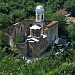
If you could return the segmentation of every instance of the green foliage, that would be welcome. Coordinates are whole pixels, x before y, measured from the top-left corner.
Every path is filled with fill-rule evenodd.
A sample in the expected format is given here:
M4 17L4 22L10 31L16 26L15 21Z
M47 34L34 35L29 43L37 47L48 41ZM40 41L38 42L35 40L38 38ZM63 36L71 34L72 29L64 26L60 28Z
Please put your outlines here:
M7 14L8 13L8 9L6 8L8 8L8 4L6 3L1 3L0 1L0 12L5 13L3 14Z
M53 50L52 50L47 54L44 56L40 58L34 62L28 64L24 61L23 61L21 56L15 56L15 54L12 54L13 52L8 53L8 50L6 54L6 52L1 50L2 48L0 47L0 75L74 75L75 73L75 60L74 62L75 56L75 51L73 50L68 49L68 50L55 56L53 54ZM56 20L58 21L59 29L59 35L64 35L66 36L67 34L68 39L72 39L74 37L75 39L75 36L72 35L75 34L72 29L73 29L72 25L70 25L66 26L65 20L66 20L64 16L62 15L60 15L53 12L63 7L74 10L75 5L75 1L73 0L71 1L67 0L63 1L65 0L28 0L30 1L24 0L1 0L0 5L0 30L5 28L13 23L17 22L25 18L30 18L35 16L35 7L38 5L43 5L45 8L45 19L48 20ZM7 41L6 37L2 31L0 31L0 46L4 46L7 45L6 42ZM24 40L20 37L16 37L16 43L22 42ZM73 43L74 44L75 46L75 43Z
M10 17L14 23L19 21L25 18L26 14L24 12L26 11L19 9L15 9L17 10L12 10L9 14Z
M2 61L0 58L1 63L0 61L0 74L11 75L24 75L24 70L25 66L24 68L24 62L20 59L18 58L20 57L13 57L12 55L8 55L8 56L3 57ZM2 58L2 57L1 56L1 58Z
M37 0L27 0L29 1L25 0L17 0L19 1L15 0L1 0L0 3L0 13L3 13L1 14L0 15L1 16L0 20L1 18L0 23L2 23L2 28L5 28L5 24L6 26L6 27L12 24L13 23L14 23L21 20L25 18L30 18L34 16L35 16L35 7L38 5L43 5L44 6L46 11L45 14L47 20L50 20L50 16L52 15L52 12L56 11L58 9L65 7L66 8L73 9L75 5L74 6L75 1L74 0L70 1L66 0L67 1L61 0L62 1L58 0L41 0L43 1ZM6 22L4 22L5 19Z
M1 30L0 32L0 47L5 47L3 46L7 45L7 39L5 35Z
M65 0L64 7L70 10L72 10L75 6L75 1L73 0L69 1L71 0L67 0L66 2Z
M28 64L24 61L23 61L21 56L19 55L13 56L12 54L6 55L8 54L2 51L0 51L0 62L1 60L0 65L0 74L11 75L9 74L16 75L63 75L61 74L65 75L69 75L67 74L74 75L75 73L75 63L74 58L75 60L75 54L74 50L68 50L53 57L52 58L53 54L53 50L52 49L49 53L43 56L37 60L34 61Z
M30 16L35 16L35 8L36 6L34 1L32 0L31 0L27 2L27 16L32 17Z
M12 0L9 1L9 0L4 1L6 0L1 0L0 5L0 24L2 24L2 29L3 29L12 24L13 23L20 21L25 18L29 18L32 14L33 17L35 15L34 11L35 13L34 9L35 11L35 2L32 0L33 1L29 0L30 1L24 0L17 0L19 1Z
M0 30L1 30L5 28L11 24L12 22L9 16L5 14L1 13L0 14L0 22L1 26L0 24Z
M15 43L20 43L24 42L24 41L23 37L18 37L18 35L15 39Z
M45 13L45 20L49 20L50 21L52 13L53 13L50 7L46 7L45 10L46 8Z
M69 24L66 28L66 29L68 33L68 39L73 39L74 41L75 35L75 29L73 24Z
M1 0L0 5L0 16L1 16L0 20L1 18L0 23L2 24L2 28L5 28L13 23L20 21L25 18L29 18L33 17L34 19L35 13L35 7L38 5L43 5L45 8L45 18L46 20L50 20L50 18L53 12L56 11L56 10L64 7L70 9L74 9L75 4L74 6L75 1L74 0L70 1L66 0L67 1L61 0L62 1L58 0L41 0L43 1L37 0L27 0L29 1L25 0L17 0L19 1L13 0Z
M68 0L64 3L64 6L63 7L67 9L69 11L70 11L72 16L75 17L75 0L70 0L72 1Z
M58 21L58 31L59 35L63 36L67 36L66 25L66 20L65 16L55 13L54 12L51 16L51 20L53 20L54 22L54 20Z
M69 25L68 25L66 29L68 32L69 36L68 37L72 39L73 31L73 25L71 24Z

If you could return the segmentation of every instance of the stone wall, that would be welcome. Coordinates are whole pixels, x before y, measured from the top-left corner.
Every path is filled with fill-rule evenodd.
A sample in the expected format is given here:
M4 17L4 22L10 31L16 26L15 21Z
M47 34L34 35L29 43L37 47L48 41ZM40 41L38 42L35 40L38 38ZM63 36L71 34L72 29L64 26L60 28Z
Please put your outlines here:
M26 56L28 55L29 56L37 57L38 56L43 52L45 51L46 47L47 47L52 44L53 41L57 38L58 38L58 23L56 22L54 22L48 26L46 31L45 32L44 28L46 28L46 25L42 26L44 24L46 24L42 22L40 23L42 27L43 28L42 30L44 31L40 31L42 32L38 34L38 35L42 37L38 38L39 41L37 42L27 43L29 42L23 43L19 43L18 46L19 46L17 49L19 52ZM24 40L21 42L25 42L25 40L26 40L28 35L30 35L30 26L34 25L33 24L33 21L35 20L24 20L22 21L17 23L12 25L13 26L10 26L4 30L6 34L9 38L8 37L9 41L9 44L14 47L16 37L22 37ZM40 34L44 33L44 34L48 36L46 38L42 38L44 37ZM19 48L19 47L23 46L23 48ZM40 24L38 22L35 24ZM36 34L37 35L37 32Z
M54 40L58 38L58 23L55 23L54 25L48 28L45 32L47 35L48 44L51 45L53 45L51 44L55 41Z
M16 37L19 38L17 37L22 37L23 39L23 43L25 40L26 35L30 35L29 28L32 23L33 25L33 21L35 20L26 20L26 19L22 21L14 24L11 26L10 26L5 29L4 30L5 34L9 37L8 40L9 40L8 45L9 43L12 47L13 45L13 44L15 41ZM11 39L11 37L12 37L12 38Z
M42 37L39 41L39 42L30 43L28 44L29 46L28 47L30 48L26 48L29 50L26 50L32 53L28 53L31 55L29 56L36 57L40 55L40 54L44 52L47 46L47 42L48 44L47 38L42 39Z

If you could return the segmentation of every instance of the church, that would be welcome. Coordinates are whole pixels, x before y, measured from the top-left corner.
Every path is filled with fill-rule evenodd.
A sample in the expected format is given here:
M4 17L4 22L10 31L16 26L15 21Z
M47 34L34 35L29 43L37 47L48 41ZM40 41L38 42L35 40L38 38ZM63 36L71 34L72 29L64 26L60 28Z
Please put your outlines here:
M45 21L44 18L44 7L42 5L38 5L35 10L36 14L36 19L25 19L20 22L14 24L10 26L5 29L4 30L4 31L8 38L8 40L9 42L7 43L13 47L16 47L17 50L25 56L36 57L38 56L45 51L47 47L52 45L52 44L58 37L58 21L51 21L53 22L49 21ZM15 43L16 39L20 38L18 37L23 38L22 43Z

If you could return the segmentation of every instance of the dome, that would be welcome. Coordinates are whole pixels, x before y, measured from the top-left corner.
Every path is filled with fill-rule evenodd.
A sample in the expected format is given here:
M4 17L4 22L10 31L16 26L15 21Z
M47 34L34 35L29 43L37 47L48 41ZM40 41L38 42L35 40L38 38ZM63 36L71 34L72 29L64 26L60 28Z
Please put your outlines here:
M36 11L44 11L44 9L42 5L38 5L36 8Z
M30 27L30 29L35 29L33 30L40 29L42 28L37 25L32 25L34 26Z

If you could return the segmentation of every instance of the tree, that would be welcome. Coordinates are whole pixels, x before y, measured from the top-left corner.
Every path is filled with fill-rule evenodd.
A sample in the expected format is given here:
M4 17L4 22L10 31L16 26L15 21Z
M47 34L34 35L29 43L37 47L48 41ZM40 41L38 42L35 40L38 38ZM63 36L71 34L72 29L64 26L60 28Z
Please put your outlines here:
M55 13L54 12L51 16L51 20L53 21L54 20L58 21L58 34L61 36L66 36L67 35L66 26L66 20L65 16Z
M0 1L0 13L8 14L9 10L7 9L8 5L7 3L1 3Z
M4 33L2 32L4 31L0 31L0 46L3 47L7 45L7 39Z
M22 9L23 10L19 9L16 9L12 10L9 14L10 19L11 18L14 23L19 21L25 18L26 14L24 10Z
M24 42L24 38L19 36L16 36L15 41L16 45L17 43L21 43Z
M45 10L45 20L49 20L50 22L51 16L53 12L50 7L46 7Z
M61 1L60 0L49 0L46 2L46 6L50 7L53 11L56 11L58 9L62 8L63 5L62 5L64 1L61 0ZM62 6L61 6L62 5Z
M9 26L9 24L10 26L12 22L9 16L5 14L1 13L0 14L0 22L2 25L1 24L0 29L3 29Z
M67 11L70 11L72 16L75 16L75 0L70 0L72 1L68 0L64 3L63 7L67 9L69 10Z
M30 17L35 15L35 6L36 6L34 1L33 0L29 0L27 3L27 17Z
M66 29L68 33L68 39L71 39L69 40L73 39L75 42L74 37L75 39L75 31L74 24L70 23L72 24L67 25Z

